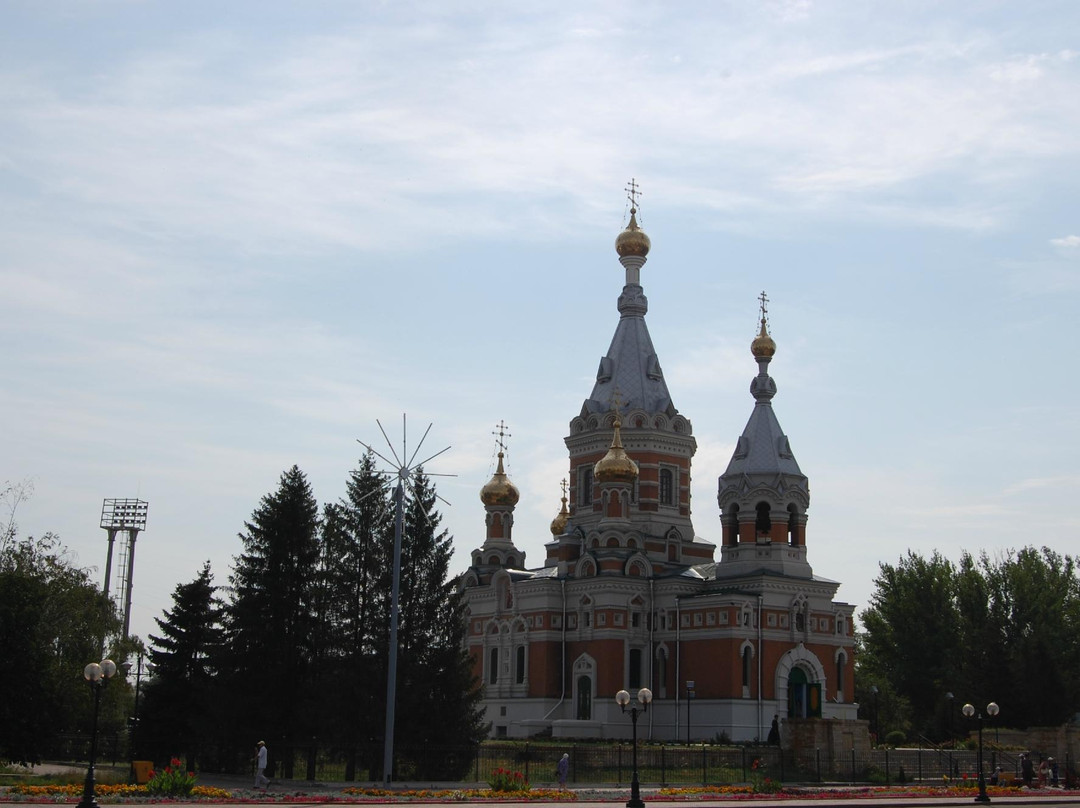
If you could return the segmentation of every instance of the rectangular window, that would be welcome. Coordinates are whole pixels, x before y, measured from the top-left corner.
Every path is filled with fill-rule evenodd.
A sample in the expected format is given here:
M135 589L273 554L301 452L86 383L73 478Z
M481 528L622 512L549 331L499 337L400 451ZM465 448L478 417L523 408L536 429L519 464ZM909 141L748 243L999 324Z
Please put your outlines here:
M520 646L516 649L515 676L515 680L517 684L523 684L525 677L525 646Z
M552 628L560 628L562 624L562 615L552 615Z
M681 627L689 627L690 623L690 619L689 615L685 613L681 615Z
M585 612L582 617L583 621L583 625L587 628L591 627L592 623L592 616L591 612Z
M489 684L496 684L498 679L498 666L499 652L497 648L491 648L489 654Z
M767 623L769 627L775 627L777 623L777 617L775 613L770 613L767 617Z
M693 621L695 626L702 626L702 614L699 612L693 614Z
M641 619L641 613L636 611L631 613L631 623L632 627L636 628L640 627Z
M614 615L614 624L617 626L624 626L624 616L621 612Z
M606 625L606 613L602 612L598 614L598 626L602 626Z
M535 619L535 625L538 629L543 627L543 615L538 615Z
M629 655L628 685L630 689L638 689L642 687L641 679L642 659L642 651L639 649L630 649Z
M716 616L715 612L707 612L706 619L707 625L711 626L716 624Z
M729 614L726 610L720 612L720 620L721 624L726 625L729 623Z

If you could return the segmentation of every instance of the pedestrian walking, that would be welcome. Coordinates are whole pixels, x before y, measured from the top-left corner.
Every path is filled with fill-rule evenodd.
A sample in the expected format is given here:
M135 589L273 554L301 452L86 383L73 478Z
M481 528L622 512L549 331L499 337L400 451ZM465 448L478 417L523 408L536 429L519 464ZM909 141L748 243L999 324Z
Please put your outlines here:
M557 777L560 790L561 789L565 789L569 766L569 757L568 753L564 753L557 765Z
M260 740L257 745L256 750L256 771L254 787L266 790L270 783L269 779L265 775L268 759L268 751L265 742Z

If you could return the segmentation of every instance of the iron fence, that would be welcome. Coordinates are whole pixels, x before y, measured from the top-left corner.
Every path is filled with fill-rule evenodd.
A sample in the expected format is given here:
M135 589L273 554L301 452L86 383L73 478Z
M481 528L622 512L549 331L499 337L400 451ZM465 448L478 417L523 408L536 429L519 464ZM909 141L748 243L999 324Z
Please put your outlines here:
M637 749L639 781L652 785L726 785L772 780L779 783L920 784L976 780L978 775L976 750L910 749L877 748L861 755L852 750L831 755L824 749L796 751L761 745L738 746L642 744ZM568 784L628 785L632 777L633 751L630 743L488 742L473 747L405 747L395 750L394 782L487 783L498 768L521 772L528 781L538 785L556 782L556 765L564 753L569 754ZM313 740L306 744L270 746L270 771L273 778L299 781L381 783L382 745L367 744L345 749ZM253 750L207 744L197 750L171 750L169 757L179 757L185 766L207 772L234 774L253 772ZM90 744L87 735L62 735L48 759L79 762L87 759ZM984 772L987 777L1000 765L1005 780L1020 779L1019 759L1016 753L984 749ZM121 763L129 760L126 734L117 733L100 737L100 760ZM1066 755L1058 775L1062 784L1076 782L1071 759ZM150 748L169 748L159 739L140 739ZM155 760L157 767L169 761Z

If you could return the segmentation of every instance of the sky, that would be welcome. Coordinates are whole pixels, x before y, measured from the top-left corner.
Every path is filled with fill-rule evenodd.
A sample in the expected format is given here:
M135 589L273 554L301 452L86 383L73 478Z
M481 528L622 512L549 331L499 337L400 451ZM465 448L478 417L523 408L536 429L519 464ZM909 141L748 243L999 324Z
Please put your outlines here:
M24 536L54 532L100 583L108 544L99 523L104 498L143 498L149 519L137 542L131 631L146 639L181 585L209 561L217 584L226 584L246 520L294 463L305 472L320 504L339 500L367 442L386 452L380 422L400 452L404 418L410 450L431 425L419 459L450 447L433 462L444 525L454 537L453 572L464 570L485 529L479 491L495 471L495 425L508 424L507 471L521 492L513 535L531 567L541 566L569 461L564 442L614 332L624 275L612 243L629 218L625 187L633 177L643 191L638 219L653 243L641 280L650 305L647 321L675 406L694 424L693 519L698 536L720 543L716 487L750 412L759 293L768 293L777 395L772 404L812 489L806 547L815 574L842 582L836 599L866 608L880 567L907 554L999 554L1030 545L1074 554L1078 535L1080 391L1072 349L1080 334L1080 3L1060 2L545 2L205 2L0 0L0 482L32 484L33 495L0 515Z

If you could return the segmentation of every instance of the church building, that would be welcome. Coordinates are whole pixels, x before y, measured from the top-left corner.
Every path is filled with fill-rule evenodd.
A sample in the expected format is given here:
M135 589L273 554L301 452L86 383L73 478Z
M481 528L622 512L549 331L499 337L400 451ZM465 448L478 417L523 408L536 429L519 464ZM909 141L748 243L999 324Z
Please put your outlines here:
M692 462L697 446L690 420L675 408L645 321L648 305L640 279L651 245L631 206L629 224L614 243L626 277L618 302L619 321L590 393L568 427L569 478L542 565L529 567L513 536L514 512L520 494L505 472L501 444L497 470L480 494L486 514L486 534L461 582L468 624L467 646L483 688L483 706L493 737L522 738L549 731L554 737L628 738L631 727L613 697L620 690L650 689L654 698L638 729L642 737L663 740L765 740L774 717L856 719L853 680L853 606L834 600L839 582L815 576L807 559L809 487L772 407L777 387L768 370L777 347L768 332L766 301L762 294L761 327L750 347L757 368L750 385L753 407L718 487L721 547L696 535L689 508Z

